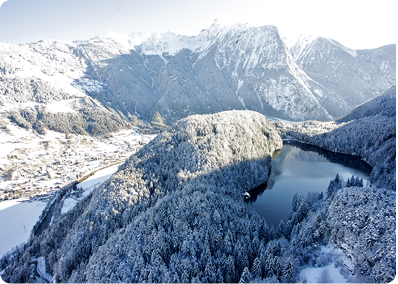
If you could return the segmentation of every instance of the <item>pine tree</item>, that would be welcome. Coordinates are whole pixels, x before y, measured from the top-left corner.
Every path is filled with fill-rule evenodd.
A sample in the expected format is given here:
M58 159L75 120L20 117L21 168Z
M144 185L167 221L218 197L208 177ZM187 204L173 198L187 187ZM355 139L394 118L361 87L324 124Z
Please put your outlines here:
M293 211L297 211L298 207L299 196L298 196L297 192L296 192L292 200L292 209Z
M287 283L295 282L297 274L298 268L297 261L292 258L294 257L290 256L289 256L286 261L282 271L281 281Z
M254 260L252 268L252 275L254 279L258 279L262 277L262 268L260 259L258 257Z
M342 182L338 173L337 172L335 179L331 181L330 182L330 183L327 190L327 194L328 198L332 196L334 196L334 194L337 190L342 188Z
M276 238L278 239L283 236L284 238L285 236L285 225L283 221L284 220L281 220L277 228L276 233Z
M225 265L224 278L227 283L237 282L236 275L235 266L233 257L230 255L229 255L226 261Z
M252 277L250 272L248 268L249 267L245 267L243 270L242 274L240 278L239 283L249 283Z

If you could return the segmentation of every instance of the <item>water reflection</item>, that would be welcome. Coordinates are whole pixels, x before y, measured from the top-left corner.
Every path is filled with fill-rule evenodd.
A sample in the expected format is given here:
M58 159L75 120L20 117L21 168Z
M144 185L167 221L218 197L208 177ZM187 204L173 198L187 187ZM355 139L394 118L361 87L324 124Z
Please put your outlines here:
M269 226L273 225L276 228L282 218L286 224L287 218L287 214L291 208L291 202L295 193L305 196L309 192L325 192L331 179L335 177L338 172L343 179L347 179L354 175L364 179L365 185L372 168L358 157L327 151L315 146L311 146L295 142L284 142L283 149L274 155L272 162L272 170L268 182L257 187L249 191L251 198L247 200L248 206L255 210L266 219Z

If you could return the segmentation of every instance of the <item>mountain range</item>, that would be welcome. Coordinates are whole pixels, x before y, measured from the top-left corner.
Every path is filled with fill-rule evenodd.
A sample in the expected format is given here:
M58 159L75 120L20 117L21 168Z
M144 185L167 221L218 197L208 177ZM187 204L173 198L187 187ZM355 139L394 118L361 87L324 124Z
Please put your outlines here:
M113 131L135 123L138 119L149 122L153 120L170 125L180 119L193 114L208 114L228 110L253 110L268 116L294 121L313 119L325 121L341 117L358 105L376 96L395 83L396 71L395 44L368 50L355 50L345 47L334 40L320 37L301 37L289 47L274 26L253 27L242 23L227 28L216 21L207 29L203 29L197 36L177 35L171 32L162 33L135 32L124 36L113 32L88 40L67 42L45 40L21 45L0 44L0 127L11 121L25 127L42 131L47 128L64 132L88 133L93 134Z

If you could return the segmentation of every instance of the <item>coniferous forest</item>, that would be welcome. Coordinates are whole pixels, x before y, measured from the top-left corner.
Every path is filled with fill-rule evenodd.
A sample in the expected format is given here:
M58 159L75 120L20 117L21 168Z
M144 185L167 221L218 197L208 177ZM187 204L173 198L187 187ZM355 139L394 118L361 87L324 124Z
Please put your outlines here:
M395 86L377 98L393 108L393 112L376 111L376 103L371 101L354 110L348 118L333 122L271 123L261 114L251 111L228 111L210 115L195 115L181 120L160 134L123 164L116 174L67 213L54 218L51 225L39 235L1 259L2 279L8 282L38 282L33 259L44 256L46 272L53 276L53 282L179 282L243 282L305 282L298 273L306 267L322 267L333 264L347 282L390 282L395 278L396 256L395 181L396 177ZM286 224L282 221L277 228L271 227L255 212L248 209L242 197L243 193L267 181L270 171L272 154L282 147L282 139L292 139L331 150L362 157L372 168L369 184L365 185L358 177L343 181L337 173L324 194L316 193L305 196L294 195ZM330 282L326 272L320 282ZM334 254L337 249L344 257Z

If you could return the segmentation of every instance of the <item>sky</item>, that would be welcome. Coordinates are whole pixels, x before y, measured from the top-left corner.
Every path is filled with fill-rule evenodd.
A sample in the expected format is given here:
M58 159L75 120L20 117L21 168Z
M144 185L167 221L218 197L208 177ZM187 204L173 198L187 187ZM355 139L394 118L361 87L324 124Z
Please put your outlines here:
M282 36L296 36L300 34L321 36L334 39L346 46L353 49L364 49L375 48L389 44L396 43L397 31L395 0L364 0L360 1L354 0L207 0L51 0L0 0L0 42L11 43L25 43L48 39L69 41L89 39L111 31L123 34L127 34L135 31L160 32L172 31L177 34L196 35L203 29L208 28L216 18L222 25L229 26L239 23L247 23L253 26L275 25L278 29Z

